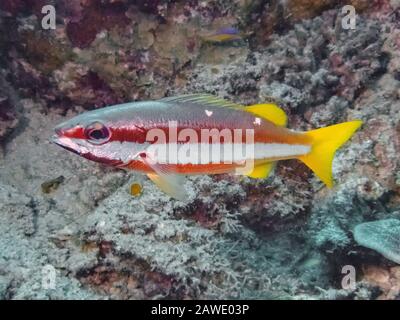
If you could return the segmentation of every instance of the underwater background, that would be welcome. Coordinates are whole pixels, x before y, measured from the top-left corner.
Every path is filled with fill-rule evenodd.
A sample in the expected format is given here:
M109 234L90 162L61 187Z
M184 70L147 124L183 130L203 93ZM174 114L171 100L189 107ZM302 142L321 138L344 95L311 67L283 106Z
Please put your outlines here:
M396 0L252 0L216 1L116 0L0 0L0 299L400 299L400 1ZM336 155L333 168L336 185L328 190L305 165L295 160L281 161L271 177L261 180L225 175L190 177L189 191L193 200L186 204L172 199L163 193L143 175L107 167L85 160L54 145L49 140L57 124L82 112L124 102L156 99L187 93L208 93L245 105L276 100L289 115L289 129L309 130L355 119L363 119L364 125ZM56 12L56 28L44 28L42 7L51 4ZM350 4L357 14L354 26L342 22L348 15L342 8ZM235 39L217 37L223 31Z

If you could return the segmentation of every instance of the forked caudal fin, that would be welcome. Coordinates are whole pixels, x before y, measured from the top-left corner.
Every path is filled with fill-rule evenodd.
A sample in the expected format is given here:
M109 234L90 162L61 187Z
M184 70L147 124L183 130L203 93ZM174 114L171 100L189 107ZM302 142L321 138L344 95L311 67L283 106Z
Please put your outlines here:
M335 153L345 142L349 140L358 128L362 125L362 121L356 120L306 132L305 134L312 139L312 149L309 154L298 157L298 159L305 163L330 189L333 186L332 171L332 163Z

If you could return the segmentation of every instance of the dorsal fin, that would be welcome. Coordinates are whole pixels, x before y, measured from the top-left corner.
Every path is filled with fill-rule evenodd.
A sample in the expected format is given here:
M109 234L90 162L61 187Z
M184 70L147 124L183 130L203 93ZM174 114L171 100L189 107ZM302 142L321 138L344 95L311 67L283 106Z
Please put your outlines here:
M187 95L183 95L163 98L159 100L165 102L182 103L199 104L207 106L225 107L236 108L243 108L243 106L236 104L224 99L208 94L189 94Z
M275 104L271 103L266 103L268 104L261 104L253 105L245 107L245 110L249 112L259 116L270 121L279 126L286 127L287 123L287 116L285 112L280 107Z

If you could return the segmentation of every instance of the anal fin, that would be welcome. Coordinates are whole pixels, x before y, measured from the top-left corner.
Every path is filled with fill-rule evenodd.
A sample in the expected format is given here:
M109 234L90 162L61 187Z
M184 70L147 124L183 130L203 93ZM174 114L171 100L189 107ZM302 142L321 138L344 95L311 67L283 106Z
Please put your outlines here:
M184 187L185 183L185 179L181 176L176 174L158 174L147 174L148 177L164 192L170 196L176 199L185 202L188 198L187 192Z
M264 179L268 177L274 168L276 163L277 162L268 162L266 163L260 164L254 167L254 168L250 173L246 174L249 177L256 179Z

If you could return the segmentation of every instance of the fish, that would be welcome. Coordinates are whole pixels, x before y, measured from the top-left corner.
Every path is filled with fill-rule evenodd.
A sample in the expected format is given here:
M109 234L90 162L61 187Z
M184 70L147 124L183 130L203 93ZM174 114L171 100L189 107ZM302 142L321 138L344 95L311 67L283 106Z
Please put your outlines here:
M223 27L225 28L221 28L214 33L208 35L202 36L202 38L205 42L216 43L221 43L233 41L238 40L242 40L243 36L239 31L239 30L234 27Z
M65 177L63 176L59 176L59 177L46 181L41 184L41 188L43 193L48 194L58 189L59 186L65 181Z
M141 101L121 104L85 112L56 126L52 141L63 148L89 160L127 170L134 170L146 174L159 188L172 197L181 201L188 201L185 175L217 174L228 173L244 175L256 179L266 179L271 173L277 161L291 159L298 159L311 169L328 188L333 187L332 162L336 151L349 140L362 124L362 120L355 120L304 132L290 130L287 126L288 119L284 110L275 103L265 103L245 106L208 94L190 94L149 101Z

